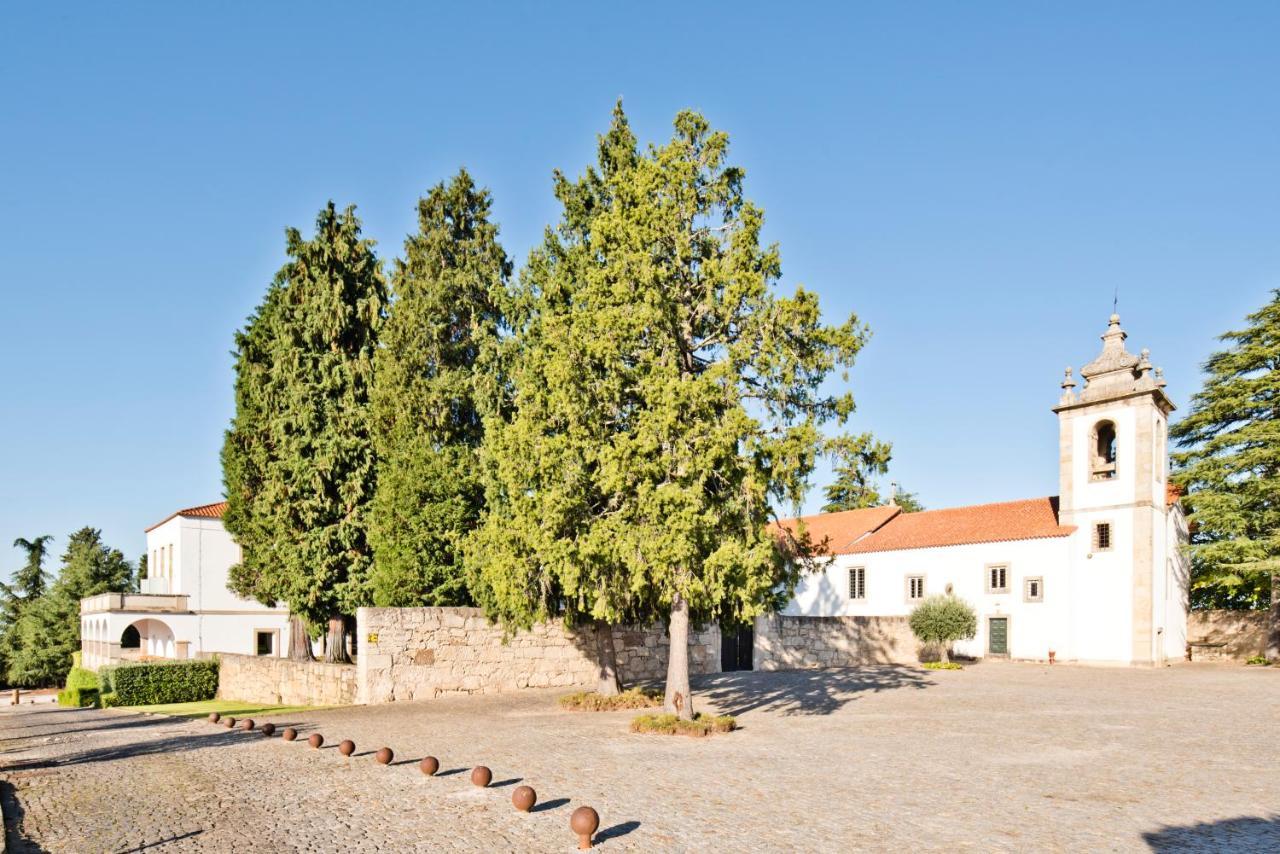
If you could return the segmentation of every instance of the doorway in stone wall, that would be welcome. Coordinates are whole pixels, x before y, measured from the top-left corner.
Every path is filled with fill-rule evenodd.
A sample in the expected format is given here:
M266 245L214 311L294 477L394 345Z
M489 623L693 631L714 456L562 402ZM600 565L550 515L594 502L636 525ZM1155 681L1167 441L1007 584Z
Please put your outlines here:
M721 672L748 671L753 669L754 631L751 623L743 624L722 624L720 628L721 632Z

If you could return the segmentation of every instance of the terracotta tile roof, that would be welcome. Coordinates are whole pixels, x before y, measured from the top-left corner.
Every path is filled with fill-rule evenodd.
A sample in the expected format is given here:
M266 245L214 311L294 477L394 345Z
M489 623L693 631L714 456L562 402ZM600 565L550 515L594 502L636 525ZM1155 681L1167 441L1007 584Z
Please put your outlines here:
M1166 485L1166 507L1170 507L1178 503L1184 493L1184 488L1169 481Z
M850 554L1028 539L1063 537L1074 531L1075 526L1061 526L1058 521L1058 497L1052 497L899 514L878 530L849 547L844 553Z
M881 506L779 520L777 525L795 534L799 523L803 523L811 542L818 547L818 551L833 554L844 554L858 538L878 529L895 516L901 514L901 508L894 506Z
M178 510L159 522L145 529L144 534L177 517L216 518L221 518L227 507L227 501L222 501Z

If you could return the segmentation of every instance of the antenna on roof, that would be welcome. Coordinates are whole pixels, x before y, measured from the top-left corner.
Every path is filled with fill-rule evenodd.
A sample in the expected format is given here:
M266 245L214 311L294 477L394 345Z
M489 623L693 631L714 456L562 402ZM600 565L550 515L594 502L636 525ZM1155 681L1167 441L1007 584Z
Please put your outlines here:
M1113 314L1118 314L1118 286L1117 286L1114 293L1113 298Z
M890 482L890 495L888 503L888 506L897 506L896 497L898 490L898 486L897 482Z

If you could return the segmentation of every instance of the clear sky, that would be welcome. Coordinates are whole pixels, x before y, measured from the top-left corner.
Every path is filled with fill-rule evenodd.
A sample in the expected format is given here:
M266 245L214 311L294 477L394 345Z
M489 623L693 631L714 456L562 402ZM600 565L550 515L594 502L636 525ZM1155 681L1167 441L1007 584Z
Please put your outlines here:
M1149 346L1176 403L1185 405L1216 337L1266 300L1280 278L1280 3L1245 3L513 4L152 3L11 4L0 27L0 280L0 576L20 564L12 539L53 533L59 555L71 529L93 524L132 559L144 550L143 528L178 508L221 498L218 450L232 409L231 339L282 262L284 226L308 228L326 199L355 204L385 258L398 253L422 191L465 164L494 194L505 246L519 262L556 214L550 171L581 172L619 96L643 140L665 139L676 110L692 106L731 134L733 159L747 170L747 193L767 211L767 237L781 243L786 289L800 282L818 292L832 321L854 310L875 332L850 378L859 406L854 425L894 442L894 477L933 507L1053 494L1057 489L1055 403L1062 369L1095 356L1116 288L1131 350ZM806 509L820 504L821 472Z

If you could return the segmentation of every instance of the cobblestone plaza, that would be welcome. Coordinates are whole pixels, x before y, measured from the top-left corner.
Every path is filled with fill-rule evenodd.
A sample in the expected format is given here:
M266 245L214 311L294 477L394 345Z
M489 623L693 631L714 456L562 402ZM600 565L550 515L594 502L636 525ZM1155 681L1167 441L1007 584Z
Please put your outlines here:
M571 851L577 846L567 824L573 807L590 803L601 814L600 851L866 850L1157 851L1280 850L1280 669L1188 664L1166 669L1095 669L987 662L956 673L887 666L845 670L726 674L695 680L696 704L738 715L741 731L700 740L630 734L629 713L577 714L558 711L555 692L537 691L319 711L268 718L302 731L295 744L194 721L135 714L25 706L0 708L0 775L9 845L13 851ZM531 815L513 811L510 792L521 783L535 787L540 802ZM493 768L494 783L483 791L469 784L469 769L479 763ZM416 762L427 753L440 757L441 775L422 776ZM376 764L371 754L385 744L397 752L389 768ZM356 754L344 760L335 747L343 737L356 741ZM326 746L314 751L303 740L313 731L325 735Z

